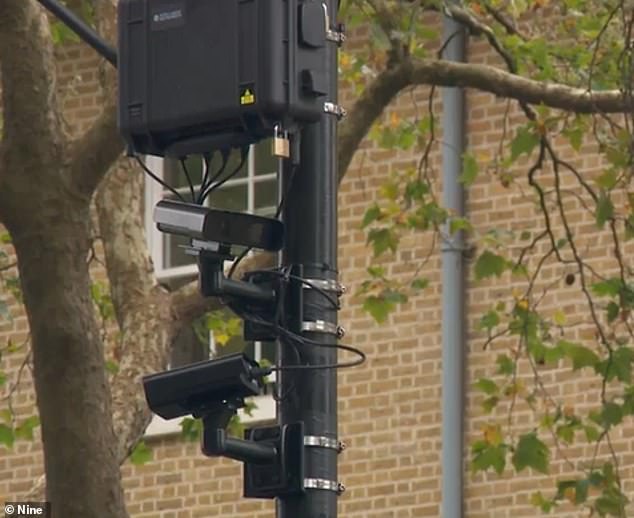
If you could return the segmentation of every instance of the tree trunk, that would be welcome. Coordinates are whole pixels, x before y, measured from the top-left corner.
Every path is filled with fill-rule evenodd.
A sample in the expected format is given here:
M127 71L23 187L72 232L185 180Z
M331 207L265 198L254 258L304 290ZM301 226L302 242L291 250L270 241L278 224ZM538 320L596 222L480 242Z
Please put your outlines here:
M90 278L86 259L90 241L90 217L88 201L75 198L71 204L60 186L57 197L49 190L46 196L34 194L34 206L4 216L13 239L18 259L23 294L32 336L35 385L41 421L45 468L47 475L47 499L52 502L52 514L54 518L71 517L120 518L126 516L112 422L110 394L107 382L103 351L90 295Z

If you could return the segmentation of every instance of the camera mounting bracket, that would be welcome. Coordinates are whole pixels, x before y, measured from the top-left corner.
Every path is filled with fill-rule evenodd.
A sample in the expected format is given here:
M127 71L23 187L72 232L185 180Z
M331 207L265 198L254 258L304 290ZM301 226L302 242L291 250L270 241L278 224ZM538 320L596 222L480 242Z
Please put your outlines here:
M304 440L303 423L298 423L249 429L245 431L245 439L228 437L224 426L220 427L232 416L239 407L244 406L244 400L220 402L215 409L208 408L209 413L202 415L203 430L202 437L202 450L205 455L211 457L218 456L230 458L244 463L244 496L248 498L272 498L300 494L304 491L303 479L304 467Z
M198 254L199 278L199 288L202 295L206 297L214 296L221 297L225 296L248 300L250 302L258 304L270 304L276 300L276 294L274 289L246 281L240 281L228 278L224 274L224 261L234 259L228 248L221 245L217 250L211 250L207 247L203 247L201 242L194 240L189 248L190 252Z

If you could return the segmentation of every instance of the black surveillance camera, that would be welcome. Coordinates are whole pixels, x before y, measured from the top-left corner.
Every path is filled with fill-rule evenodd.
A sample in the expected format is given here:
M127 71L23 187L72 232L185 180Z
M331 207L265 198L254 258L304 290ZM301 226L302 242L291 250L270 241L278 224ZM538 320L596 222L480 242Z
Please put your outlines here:
M253 369L259 369L259 364L242 353L238 353L217 359L200 362L144 377L143 382L146 398L149 408L164 419L171 419L191 414L196 417L207 416L217 416L217 428L224 428L233 414L244 405L244 398L259 395L261 387L261 382Z
M196 240L249 247L275 252L282 248L284 230L282 222L276 219L242 213L213 209L194 204L168 200L162 200L156 205L154 213L154 220L159 230L166 233L181 235Z

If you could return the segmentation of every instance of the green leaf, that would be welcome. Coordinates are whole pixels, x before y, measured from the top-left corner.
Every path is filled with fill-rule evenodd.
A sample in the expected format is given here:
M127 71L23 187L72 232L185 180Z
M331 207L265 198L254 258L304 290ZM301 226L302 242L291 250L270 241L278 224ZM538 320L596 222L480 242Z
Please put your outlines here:
M475 276L477 281L492 276L500 277L506 268L507 264L506 260L502 257L487 250L485 250L478 258L475 265Z
M482 403L482 409L487 413L491 413L499 403L499 397L495 396L493 396L486 398Z
M461 230L468 232L472 231L472 225L467 219L463 218L451 218L449 222L449 231L451 235L452 235Z
M553 347L545 347L544 352L544 359L545 363L550 365L555 364L565 357L565 354L563 350L560 346L557 345Z
M59 21L54 21L50 26L51 34L53 42L56 45L62 44L66 42L79 42L79 38L75 32L73 31L63 23Z
M556 431L556 435L566 443L571 444L574 442L574 437L577 426L569 424L565 424L557 427Z
M595 508L601 516L609 515L610 516L621 517L625 516L625 506L628 500L619 492L614 491L609 493L604 492L602 496L596 499L595 504Z
M417 290L422 290L428 287L429 283L429 280L425 278L417 278L412 281L410 285L412 289Z
M394 201L398 198L399 194L399 188L398 184L394 181L389 181L384 184L379 189L381 196L389 200Z
M605 192L601 192L601 193L597 202L597 207L595 216L597 226L600 230L604 227L606 222L614 217L614 207L611 199L607 196Z
M498 385L492 380L487 378L481 378L473 384L473 388L474 388L488 395L493 395L498 393L499 389Z
M384 297L372 295L366 298L363 304L363 309L369 313L377 323L382 323L386 321L389 315L395 308L395 304L385 299Z
M1 371L0 372L0 387L2 387L6 382L7 381L7 377L5 373Z
M119 371L119 364L116 362L112 360L107 360L105 363L106 372L107 372L112 375L116 375Z
M575 504L578 505L582 504L586 501L588 497L589 481L585 479L576 481L575 492Z
M614 350L610 363L609 372L605 373L606 378L610 381L615 377L620 381L624 383L631 384L632 380L632 368L634 361L634 349L624 346Z
M615 170L611 169L606 171L600 176L595 181L597 185L607 191L612 189L617 185L618 176Z
M15 440L14 434L12 428L4 424L0 424L0 444L4 444L7 448L12 448Z
M130 455L130 462L134 465L142 465L148 462L152 459L152 452L150 448L146 445L144 441L140 441L135 447Z
M514 161L523 154L530 155L540 141L540 137L530 128L525 126L519 129L515 137L511 143L511 160Z
M498 368L497 373L503 375L512 375L515 369L515 362L505 354L501 354L497 356L496 361Z
M497 312L493 310L489 310L486 314L482 316L478 324L478 329L485 329L490 331L497 326L500 322L500 318Z
M562 340L558 342L557 346L560 347L564 355L572 360L573 364L573 370L575 371L587 367L596 367L600 360L598 356L593 351L586 347L581 345Z
M181 420L181 434L183 438L189 441L194 442L199 440L201 435L203 426L202 424L202 420L188 417Z
M361 226L363 229L381 217L381 208L376 203L366 210Z
M472 154L467 152L463 154L463 169L462 173L459 178L459 181L463 183L466 187L467 186L471 185L475 180L478 174L478 166L477 162L475 158Z
M424 196L429 193L430 189L428 184L421 180L415 180L407 183L405 190L405 197L408 201L413 200L419 201L423 200Z
M620 312L620 308L618 304L613 301L608 302L607 311L607 317L608 323L612 323L618 317Z
M600 431L595 427L591 425L585 425L583 428L586 438L587 442L592 443L596 442L599 439L600 435Z
M559 308L555 312L553 316L553 322L558 326L563 326L565 325L567 320L566 315L563 310Z
M477 441L472 447L472 454L473 454L471 466L473 472L486 471L490 468L494 469L498 475L503 473L506 463L507 446L503 444L499 445L491 445L484 441Z
M7 232L4 232L0 233L0 244L8 244L12 243L12 239L9 233Z
M564 130L564 134L569 140L571 145L575 151L579 151L583 142L584 129L578 127L577 128L569 129Z
M408 299L407 295L399 291L392 289L385 289L380 295L387 301L394 304L407 303Z
M535 431L521 436L514 453L512 459L513 464L518 473L528 467L545 474L548 474L550 452L548 448L537 436Z
M372 243L375 258L378 257L389 249L393 252L396 252L398 245L398 238L395 233L385 228L383 229L372 229L368 234L368 243Z
M385 278L386 271L384 267L382 266L371 266L367 268L367 270L368 274L372 277L376 279L381 279Z
M31 416L15 427L14 434L16 438L27 440L33 440L33 431L40 423L38 416Z
M601 413L601 420L603 425L606 429L617 425L621 423L623 418L623 412L621 406L617 404L612 402L604 403Z
M618 296L622 288L622 281L618 278L612 278L591 285L591 291L598 296L603 296L614 297Z

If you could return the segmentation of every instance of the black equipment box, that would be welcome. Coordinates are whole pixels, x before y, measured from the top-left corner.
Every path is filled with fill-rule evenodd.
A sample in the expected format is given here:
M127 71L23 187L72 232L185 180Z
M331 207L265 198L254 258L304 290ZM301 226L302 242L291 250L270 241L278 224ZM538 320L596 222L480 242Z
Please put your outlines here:
M298 124L316 121L323 112L328 83L325 51L328 14L324 5L317 1L293 0L120 0L118 9L119 39L119 129L131 149L137 153L177 157L229 147L240 147L272 135L275 125L291 128Z

